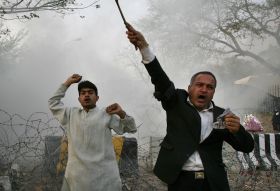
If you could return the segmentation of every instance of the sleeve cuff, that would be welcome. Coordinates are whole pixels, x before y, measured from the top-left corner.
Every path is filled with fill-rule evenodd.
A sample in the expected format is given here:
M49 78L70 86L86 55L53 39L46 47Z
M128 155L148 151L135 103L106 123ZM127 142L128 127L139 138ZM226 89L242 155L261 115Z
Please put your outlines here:
M155 56L149 46L146 47L140 50L142 57L142 63L144 64L148 64L154 60Z

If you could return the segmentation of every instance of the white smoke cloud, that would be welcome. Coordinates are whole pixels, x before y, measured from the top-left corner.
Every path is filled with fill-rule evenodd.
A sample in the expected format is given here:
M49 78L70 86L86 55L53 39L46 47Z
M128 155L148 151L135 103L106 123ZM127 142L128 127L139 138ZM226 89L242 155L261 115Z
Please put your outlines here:
M40 14L40 18L26 22L14 21L7 22L13 32L20 31L22 28L28 32L23 44L20 56L20 61L9 65L9 70L3 75L1 75L1 108L13 113L27 114L38 111L48 112L47 103L48 99L58 86L61 83L69 76L74 73L80 73L85 79L93 81L99 87L101 96L100 104L105 106L112 101L125 101L134 86L130 78L134 78L127 71L125 66L116 59L121 49L130 46L125 34L126 30L114 1L101 1L98 9L94 7L78 11L71 15L62 16L51 12L45 12ZM146 12L145 8L146 4L145 0L134 2L128 0L119 1L128 21L132 22L144 16ZM78 105L76 85L68 91L65 104L74 105Z

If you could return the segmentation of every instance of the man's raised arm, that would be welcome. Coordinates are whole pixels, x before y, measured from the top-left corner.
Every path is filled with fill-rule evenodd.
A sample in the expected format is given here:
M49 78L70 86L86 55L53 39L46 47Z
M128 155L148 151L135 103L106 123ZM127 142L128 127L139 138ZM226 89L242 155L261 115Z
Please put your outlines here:
M63 103L61 100L65 95L66 91L71 84L79 82L81 79L83 77L77 74L73 74L62 84L60 86L48 101L49 108L54 116L62 125L66 125L68 113L67 108L65 108Z
M157 99L163 101L167 101L173 93L175 89L175 88L172 82L171 82L159 63L157 59L151 50L148 43L142 33L134 29L131 25L127 23L126 25L128 30L126 33L129 40L133 45L139 49L142 56L142 62L147 70L151 78L152 83L155 85L155 94L154 94Z

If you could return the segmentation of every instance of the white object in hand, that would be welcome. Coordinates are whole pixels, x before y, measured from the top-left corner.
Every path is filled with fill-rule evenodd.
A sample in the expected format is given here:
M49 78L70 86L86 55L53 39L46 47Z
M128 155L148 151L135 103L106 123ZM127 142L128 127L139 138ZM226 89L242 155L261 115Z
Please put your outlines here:
M226 108L224 112L222 114L217 117L217 121L213 123L213 128L216 129L225 129L225 125L224 120L225 122L225 116L229 114L230 113L232 113L230 109L231 108Z

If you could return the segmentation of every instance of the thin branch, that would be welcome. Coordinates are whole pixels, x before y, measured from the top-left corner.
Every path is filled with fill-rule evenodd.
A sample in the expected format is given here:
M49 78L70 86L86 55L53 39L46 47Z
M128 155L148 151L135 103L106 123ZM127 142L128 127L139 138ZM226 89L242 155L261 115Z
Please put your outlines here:
M80 7L74 7L76 6L71 7L69 6L67 7L61 6L61 1L59 0L57 1L48 2L42 5L38 6L37 5L32 7L19 7L11 9L12 8L2 7L0 8L0 12L1 14L1 11L4 16L1 16L0 18L4 19L4 17L6 15L11 15L21 13L33 12L46 11L56 11L63 10L67 11L71 10L79 10L89 8L101 0L96 0L91 3L88 5ZM13 20L11 19L6 19L9 20Z
M193 33L195 34L203 37L209 40L210 40L223 44L227 46L233 50L236 50L236 48L227 42L217 38L212 37L206 34L198 33Z
M220 26L219 25L218 29L228 36L229 36L233 43L234 43L235 47L235 49L239 52L238 50L242 51L242 50L237 40L233 35L233 34L227 31Z
M236 53L235 51L227 51L215 48L213 49L214 48L209 48L198 45L198 47L206 51L211 52L217 52L215 53L226 55Z
M266 26L271 22L276 22L279 18L280 20L280 15L275 18L271 19L269 19L267 20L264 25Z
M261 28L264 32L272 36L276 39L279 46L280 46L280 38L276 33L269 31L265 25L254 16L252 12L251 12L249 8L248 2L247 0L243 0L245 1L245 7L247 12L250 16Z
M22 0L12 6L11 9L12 9L22 3L24 0Z

